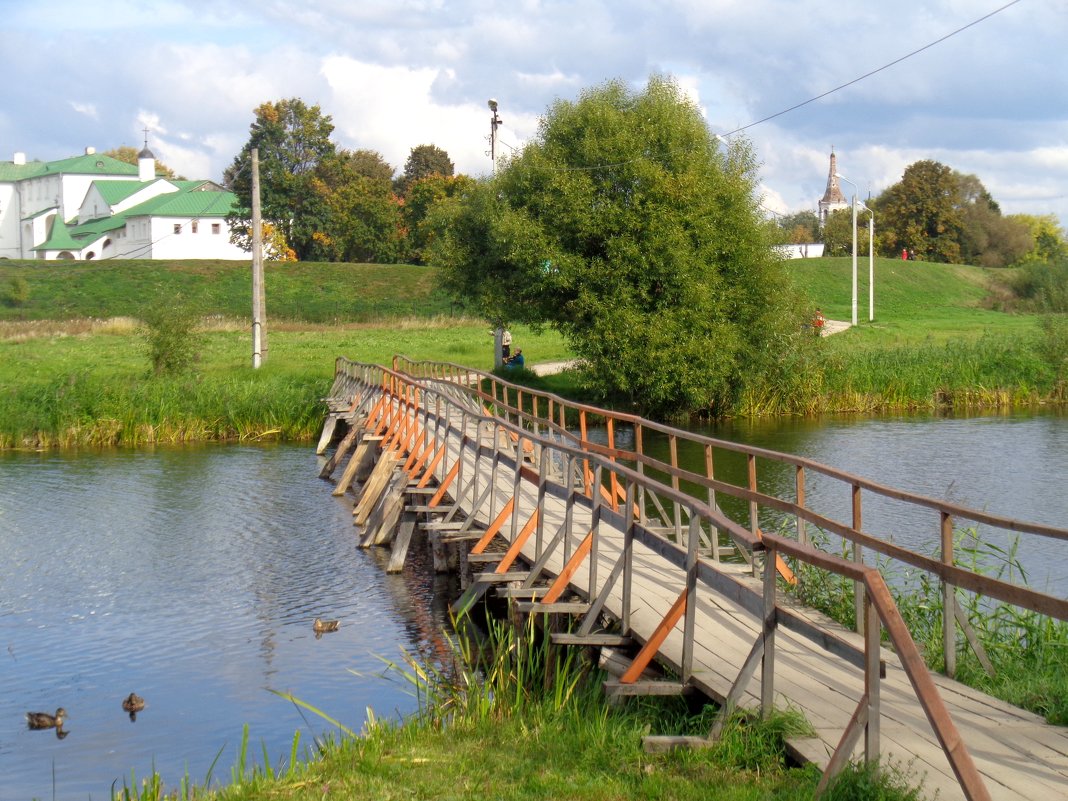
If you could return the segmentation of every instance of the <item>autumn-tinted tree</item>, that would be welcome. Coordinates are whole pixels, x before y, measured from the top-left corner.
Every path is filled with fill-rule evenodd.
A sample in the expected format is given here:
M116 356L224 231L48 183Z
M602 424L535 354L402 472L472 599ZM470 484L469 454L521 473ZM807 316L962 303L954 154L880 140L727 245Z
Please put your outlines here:
M403 250L403 241L399 203L393 192L391 181L392 169L376 152L365 151L341 151L322 160L309 181L309 190L315 202L317 227L312 233L308 258L317 260L392 263L400 260Z
M441 203L430 263L439 265L446 286L492 321L547 323L564 333L600 388L630 399L639 410L665 414L726 407L742 386L788 361L799 340L801 309L788 294L788 279L774 250L755 199L755 162L746 142L735 140L726 155L696 106L674 82L655 77L638 93L621 80L582 92L577 101L556 101L542 122L537 136L490 181L479 182L459 200Z
M452 176L454 172L454 165L445 150L432 144L423 144L411 149L402 174L397 180L396 190L402 196L406 195L409 186L415 182L432 175Z
M1026 226L1031 234L1032 248L1019 261L1024 264L1035 262L1049 264L1068 260L1068 237L1054 215L1034 215L1018 214L1011 217Z
M776 218L777 240L780 244L797 244L818 242L822 241L818 216L812 210L807 210L788 215L783 215Z
M906 168L901 181L885 190L876 202L877 228L881 230L880 239L891 253L898 253L904 249L913 249L919 259L938 262L960 263L959 233L962 222L959 209L959 193L958 180L950 168L935 161L926 160L917 162Z
M225 181L238 197L244 210L231 215L231 226L236 230L235 239L246 247L250 247L251 169L251 151L258 147L262 214L264 220L272 223L302 260L312 251L313 233L320 228L324 211L318 202L320 196L310 189L311 177L322 161L335 153L335 146L330 137L334 127L329 115L324 115L318 105L308 106L298 97L261 104L254 112L255 118L250 127L250 138L225 173Z
M120 161L134 165L138 165L140 151L132 146L123 145L118 147L104 152L104 155L114 158ZM172 169L156 158L155 163L155 173L157 177L171 179L182 180L182 176L177 176Z

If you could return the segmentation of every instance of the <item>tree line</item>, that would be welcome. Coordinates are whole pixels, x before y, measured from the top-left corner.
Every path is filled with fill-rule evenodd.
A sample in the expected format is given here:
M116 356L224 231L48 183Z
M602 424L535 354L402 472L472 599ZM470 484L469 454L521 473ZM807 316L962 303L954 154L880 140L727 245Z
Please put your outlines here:
M899 181L875 197L863 201L875 214L875 255L894 257L905 251L924 261L994 267L1022 266L1031 263L1053 264L1068 257L1068 242L1054 215L1003 215L999 205L976 175L960 173L934 160L921 160L908 166ZM832 211L822 228L814 211L804 211L778 218L774 223L780 243L824 242L826 255L848 255L852 249L852 209ZM858 215L858 254L867 255L869 238L866 232L871 216L861 211Z
M255 109L249 139L224 174L224 182L238 197L241 207L228 218L235 242L250 249L251 215L251 153L258 150L261 204L266 245L273 259L387 263L424 263L427 238L426 216L435 203L464 191L474 180L454 173L454 165L446 151L430 143L413 147L400 175L376 150L339 148L331 138L335 126L318 105L307 105L298 97L263 103Z

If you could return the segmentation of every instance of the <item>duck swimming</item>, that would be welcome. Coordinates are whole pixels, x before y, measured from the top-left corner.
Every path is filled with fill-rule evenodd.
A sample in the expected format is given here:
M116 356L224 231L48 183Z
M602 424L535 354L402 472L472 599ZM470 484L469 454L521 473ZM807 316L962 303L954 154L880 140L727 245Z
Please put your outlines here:
M317 640L324 633L331 632L335 632L339 630L340 622L339 620L323 620L319 618L315 618L313 625L313 630L315 633Z
M67 716L67 711L61 707L56 710L54 715L42 712L27 712L26 717L27 723L29 728L35 730L50 729L52 728L61 729Z
M145 708L145 702L143 698L132 692L122 702L122 706L123 710L129 713L131 721L136 721L136 714Z

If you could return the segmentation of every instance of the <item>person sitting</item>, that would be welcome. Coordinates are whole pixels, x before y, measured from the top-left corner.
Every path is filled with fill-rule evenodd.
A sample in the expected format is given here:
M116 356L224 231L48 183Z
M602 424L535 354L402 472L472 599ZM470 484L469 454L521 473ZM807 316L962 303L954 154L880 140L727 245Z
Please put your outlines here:
M812 322L812 326L817 336L821 336L826 321L821 309L817 308Z
M505 367L512 369L524 369L525 360L521 349L517 348L514 355L512 356L504 362Z

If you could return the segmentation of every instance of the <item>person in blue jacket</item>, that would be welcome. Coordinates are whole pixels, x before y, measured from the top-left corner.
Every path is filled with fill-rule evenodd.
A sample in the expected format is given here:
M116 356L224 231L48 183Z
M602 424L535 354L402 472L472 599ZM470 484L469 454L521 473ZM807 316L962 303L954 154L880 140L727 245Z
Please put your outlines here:
M515 368L520 369L524 368L525 360L521 349L517 348L514 355L505 361L505 366L509 368Z

